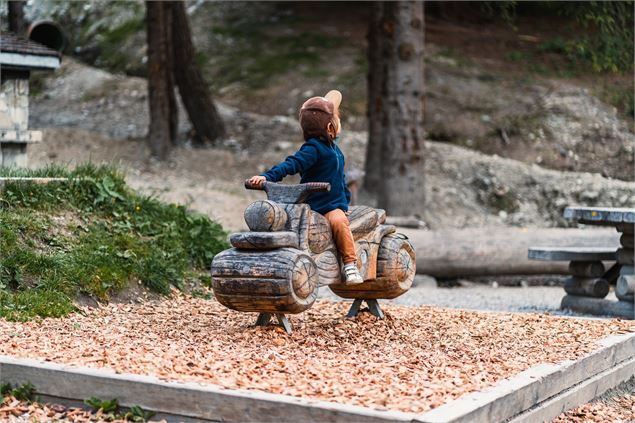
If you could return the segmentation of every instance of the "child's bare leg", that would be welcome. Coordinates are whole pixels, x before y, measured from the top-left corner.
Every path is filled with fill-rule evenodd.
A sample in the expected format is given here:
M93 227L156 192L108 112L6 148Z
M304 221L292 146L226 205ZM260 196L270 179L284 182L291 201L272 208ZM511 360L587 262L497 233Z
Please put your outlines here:
M356 266L356 257L354 240L351 232L348 218L344 212L340 209L336 209L324 214L329 222L333 235L336 244L343 261L346 278L346 283L352 284L364 282Z

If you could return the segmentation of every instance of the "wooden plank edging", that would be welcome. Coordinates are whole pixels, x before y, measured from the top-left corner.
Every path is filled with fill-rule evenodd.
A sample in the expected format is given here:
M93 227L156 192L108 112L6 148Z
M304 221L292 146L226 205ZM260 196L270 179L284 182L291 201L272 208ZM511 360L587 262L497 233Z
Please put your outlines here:
M634 377L635 373L635 358L631 358L610 369L590 378L579 384L537 405L531 409L510 420L510 423L530 423L542 421L549 421L562 413L588 402L601 395L605 392Z
M464 396L449 402L420 416L420 420L427 423L492 422L500 422L508 420L557 395L603 372L611 369L623 362L635 357L635 333L610 336L599 341L602 347L575 361L569 360L556 364L544 364L536 366L500 382L490 388Z
M265 421L286 422L342 422L346 421L383 422L413 422L417 415L395 411L381 411L363 407L254 391L224 389L214 385L185 382L167 382L152 376L128 374L118 374L110 370L69 366L30 359L22 359L0 356L0 382L18 384L29 382L34 385L38 394L70 400L81 400L93 396L104 399L117 398L123 407L138 405L145 409L168 414L215 421L261 422Z

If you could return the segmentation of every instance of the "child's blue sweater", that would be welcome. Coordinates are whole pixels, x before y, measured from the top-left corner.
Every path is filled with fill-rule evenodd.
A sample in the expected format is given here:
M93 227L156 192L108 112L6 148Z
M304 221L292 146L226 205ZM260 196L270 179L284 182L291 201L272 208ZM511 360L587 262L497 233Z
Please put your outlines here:
M300 173L301 177L301 183L314 182L327 182L331 184L331 190L327 192L311 193L306 201L314 211L324 214L337 208L347 211L350 200L350 192L345 184L344 166L345 162L344 155L336 144L322 141L315 138L309 138L295 154L287 157L285 161L273 167L269 170L261 174L269 181L278 182L288 175Z

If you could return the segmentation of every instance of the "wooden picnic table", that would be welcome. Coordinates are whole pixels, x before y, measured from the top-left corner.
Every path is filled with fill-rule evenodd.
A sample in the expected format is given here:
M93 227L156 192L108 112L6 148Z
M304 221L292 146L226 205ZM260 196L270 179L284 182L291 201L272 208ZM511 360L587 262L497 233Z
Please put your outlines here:
M619 300L618 302L591 298L579 297L568 295L563 299L562 307L570 308L577 311L592 312L601 314L626 315L630 318L635 318L635 271L634 267L635 257L634 245L635 241L635 209L629 208L587 207L567 207L564 212L564 217L569 220L573 220L583 224L609 226L613 226L622 234L620 238L620 245L615 254L616 260L615 266L606 273L614 274L616 279L608 281L616 284L615 293ZM620 312L614 313L610 312L613 307Z
M635 209L627 208L584 207L567 207L564 212L564 218L571 220L576 220L580 223L598 225L604 225L620 227L631 227L630 233L633 233L633 228L635 224Z
M635 209L625 208L582 207L567 207L564 212L564 217L570 220L574 220L584 224L608 226L614 226L618 232L622 233L620 240L621 247L616 251L617 261L620 267L630 267L630 269L626 269L628 274L633 274L634 250L635 214Z

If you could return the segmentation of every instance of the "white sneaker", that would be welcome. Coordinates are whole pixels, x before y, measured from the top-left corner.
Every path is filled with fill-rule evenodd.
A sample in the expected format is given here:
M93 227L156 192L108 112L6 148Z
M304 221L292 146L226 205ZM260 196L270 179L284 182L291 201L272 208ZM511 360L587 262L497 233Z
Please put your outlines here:
M360 284L364 282L362 277L359 272L356 265L354 263L348 264L344 266L345 284L348 285Z

